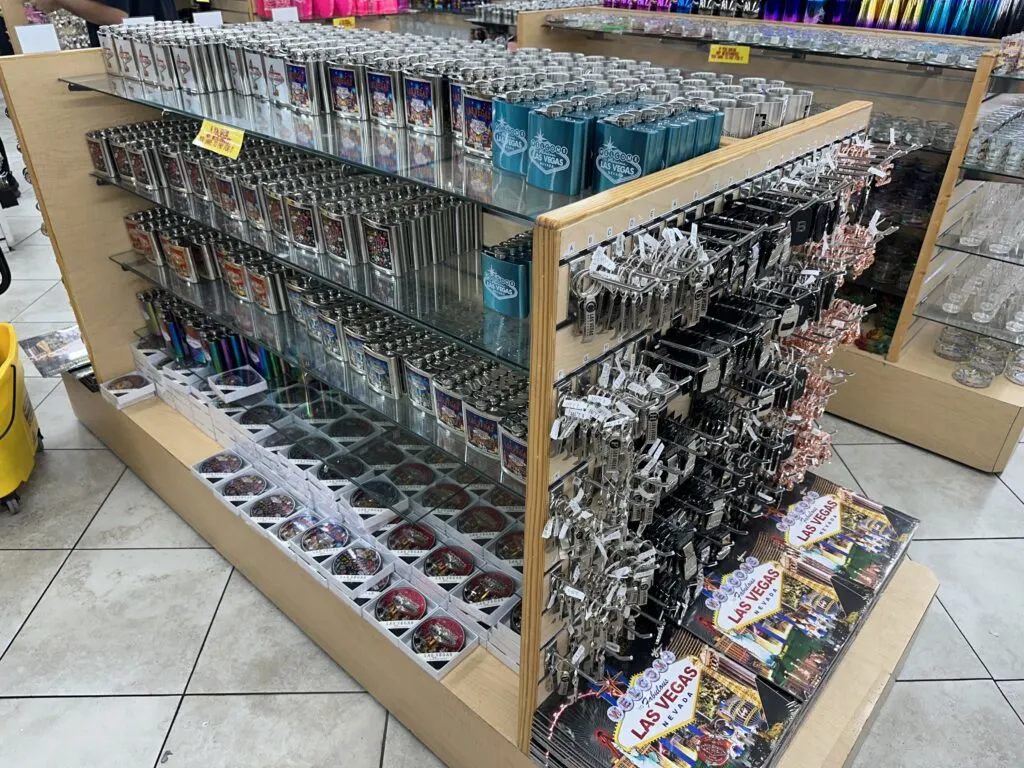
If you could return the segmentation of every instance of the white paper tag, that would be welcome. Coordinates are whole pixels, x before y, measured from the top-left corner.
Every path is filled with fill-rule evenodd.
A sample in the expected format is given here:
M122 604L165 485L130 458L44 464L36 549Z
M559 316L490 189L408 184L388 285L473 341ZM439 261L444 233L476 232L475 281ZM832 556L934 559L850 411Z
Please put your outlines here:
M563 593L567 596L577 600L583 600L586 596L584 592L568 585L563 588Z
M601 371L598 381L598 385L603 388L607 388L610 380L611 367L609 363L606 362L602 364Z
M581 644L576 650L571 658L572 665L576 666L585 658L586 654L586 648L585 644Z
M30 25L16 26L15 31L23 54L30 54L58 51L61 49L53 24Z
M219 11L210 11L206 12L193 12L193 20L196 25L210 27L220 27L224 25L222 13Z
M561 417L555 419L552 425L550 432L550 439L555 440L560 439L561 435Z
M129 26L142 24L155 23L155 17L151 16L143 16L141 17L127 17L122 20L122 25Z
M876 209L868 225L868 230L869 234L874 235L878 233L877 225L881 218L881 212Z
M298 8L295 6L290 6L288 7L271 9L272 19L274 21L285 22L299 22Z
M646 397L649 393L648 389L639 383L634 381L630 381L627 385L627 389L641 397Z

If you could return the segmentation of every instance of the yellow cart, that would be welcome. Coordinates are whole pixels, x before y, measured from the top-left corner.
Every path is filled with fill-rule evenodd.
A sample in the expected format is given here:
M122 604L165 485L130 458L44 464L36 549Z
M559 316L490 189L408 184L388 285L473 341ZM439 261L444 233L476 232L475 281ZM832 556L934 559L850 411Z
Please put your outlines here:
M12 513L18 513L20 500L17 490L29 477L34 467L36 452L42 445L36 417L25 386L24 371L21 365L16 335L12 325L0 322L0 502Z

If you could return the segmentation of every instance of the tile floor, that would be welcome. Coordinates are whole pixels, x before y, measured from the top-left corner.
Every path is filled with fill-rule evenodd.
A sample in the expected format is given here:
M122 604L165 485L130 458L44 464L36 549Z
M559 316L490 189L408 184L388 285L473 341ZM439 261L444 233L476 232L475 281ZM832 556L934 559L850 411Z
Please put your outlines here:
M311 767L335 763L352 768L433 768L441 763L219 556L74 419L63 388L33 372L27 382L48 446L27 488L20 516L0 515L0 766L16 768L223 768L254 765ZM1024 450L1017 454L1001 477L983 474L830 416L824 424L836 433L836 456L821 473L923 520L910 555L935 570L942 584L901 675L854 765L942 768L1022 766L1024 757L1024 561L1019 556L1024 530ZM46 237L39 234L31 187L26 186L21 206L7 212L19 245L10 259L16 283L0 300L0 321L13 321L21 338L65 326L73 320ZM5 120L0 135L14 159L14 137Z

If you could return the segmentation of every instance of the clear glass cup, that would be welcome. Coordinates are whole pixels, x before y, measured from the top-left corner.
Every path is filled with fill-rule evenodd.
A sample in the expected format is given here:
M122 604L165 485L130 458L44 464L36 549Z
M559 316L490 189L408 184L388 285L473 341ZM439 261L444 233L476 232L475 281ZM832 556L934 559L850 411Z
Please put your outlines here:
M1017 385L1024 386L1024 349L1017 348L1010 356L1008 360L1004 371L1004 375L1008 380Z
M937 338L933 348L934 354L943 359L958 362L967 359L972 349L977 335L968 331L950 326L945 326Z
M991 385L994 380L996 374L993 373L977 366L972 358L968 358L958 363L953 373L953 378L959 383L965 386L978 389L985 388Z
M1003 372L1010 354L1015 348L1013 344L985 337L978 337L972 348L969 359L976 368L991 372L994 376Z

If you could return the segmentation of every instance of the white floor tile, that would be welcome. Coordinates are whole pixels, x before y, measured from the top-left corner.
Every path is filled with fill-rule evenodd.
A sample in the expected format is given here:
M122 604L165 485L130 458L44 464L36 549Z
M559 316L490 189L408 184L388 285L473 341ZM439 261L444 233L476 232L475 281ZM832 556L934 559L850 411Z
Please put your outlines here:
M123 464L111 452L105 450L47 451L37 454L35 467L27 482L20 486L21 510L17 515L0 514L0 541L5 548L69 548L74 545L93 517L123 471Z
M56 378L47 378L29 377L26 371L25 384L25 388L34 409L38 408L60 383L61 380Z
M930 568L939 580L939 599L995 680L1024 679L1024 646L1019 642L1024 633L1024 558L1020 557L1021 540L973 540L969 541L922 541L911 544L910 556Z
M918 540L941 538L984 538L1014 536L1024 536L1024 503L1017 499L996 476L981 472L912 446L899 444L874 446L843 446L838 450L868 496L920 519L922 523L914 538Z
M985 678L989 676L983 665L938 600L934 600L928 610L899 676L899 680L939 680Z
M176 696L161 697L51 698L0 700L0 765L18 768L152 768L158 759L161 745L173 718L178 700Z
M1005 681L997 684L1007 698L1019 717L1024 719L1024 681Z
M388 768L444 768L444 764L432 753L394 716L389 716L382 765Z
M24 209L19 206L19 216L8 216L8 222L16 247L14 253L18 253L24 246L26 240L38 232L42 223L42 217L31 205Z
M363 690L354 680L236 570L231 578L188 689L188 693L227 693L346 692Z
M40 280L14 279L12 273L12 282L7 291L0 296L0 322L10 322L23 312L56 285L57 281L52 279ZM52 318L56 320L61 318Z
M73 552L0 663L0 695L13 696L182 694L228 577L231 566L215 552L206 550L95 550Z
M9 551L0 551L0 655L7 647L68 554L65 550L39 551Z
M895 684L851 768L961 768L968 766L991 768L1018 768L1024 761L1024 726L992 681L962 681L958 682L903 682Z
M59 385L36 410L38 420L46 449L79 448L104 448L103 443L97 438L76 418L66 391L63 385Z
M115 486L78 544L78 548L118 549L123 548L210 548L204 539L197 533L133 472L128 468Z
M63 284L58 282L35 301L20 312L14 319L29 322L50 322L63 321L69 323L76 323L76 318Z
M25 279L57 281L62 277L52 250L48 244L30 245L23 243L17 247L15 251L6 255L13 279Z
M324 766L343 766L347 768L379 768L386 711L367 694L293 694L237 696L186 696L167 740L166 749L172 752L173 768L241 768L245 766L310 768Z

